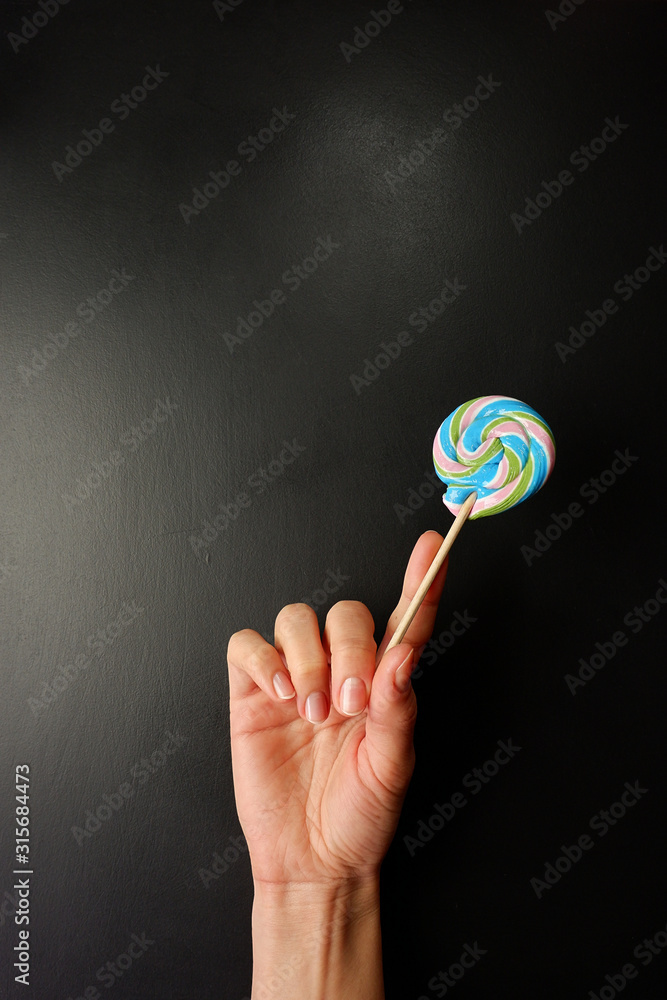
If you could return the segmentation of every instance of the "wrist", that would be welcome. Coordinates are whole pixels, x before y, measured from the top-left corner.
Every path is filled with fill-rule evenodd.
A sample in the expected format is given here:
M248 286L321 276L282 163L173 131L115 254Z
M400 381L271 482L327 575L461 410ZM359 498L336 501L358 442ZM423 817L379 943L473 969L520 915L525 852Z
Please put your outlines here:
M379 910L379 873L372 875L329 880L322 882L291 882L285 883L254 881L254 896L253 911L261 915L266 929L278 931L282 929L285 918L289 917L292 926L311 928L313 915L329 917L333 928L365 917Z
M256 882L252 916L254 964L252 1000L307 1000L332 1000L345 999L384 1000L381 953L379 874L375 876L322 883L297 883L281 884Z

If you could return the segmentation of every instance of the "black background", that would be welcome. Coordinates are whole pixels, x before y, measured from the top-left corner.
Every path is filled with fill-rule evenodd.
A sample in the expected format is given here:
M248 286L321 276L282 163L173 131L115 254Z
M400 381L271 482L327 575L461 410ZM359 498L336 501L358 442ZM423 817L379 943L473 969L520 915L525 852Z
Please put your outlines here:
M396 838L383 868L383 937L388 998L435 997L428 981L476 941L487 953L452 991L458 997L589 998L629 961L640 971L623 989L628 1000L665 998L667 949L644 967L632 950L667 927L664 608L634 631L623 618L654 597L667 572L663 527L664 267L624 303L613 284L642 265L664 238L664 4L585 2L551 25L541 5L411 2L356 54L341 49L370 18L370 4L247 0L221 18L210 2L131 3L71 1L25 42L10 42L38 3L3 3L1 76L0 319L2 701L0 709L0 995L74 999L95 983L104 997L243 1000L250 990L252 880L246 852L235 860L230 838L239 836L230 765L226 646L232 631L251 626L271 640L275 615L285 603L314 597L321 622L336 599L361 599L375 615L378 642L399 595L406 561L420 532L452 523L436 492L415 511L402 511L431 471L432 435L453 408L478 394L503 393L527 401L550 422L557 442L557 467L544 489L525 504L466 526L454 549L435 635L448 629L456 611L477 619L444 655L425 654L418 678L417 767ZM31 986L13 982L14 767L31 764ZM531 885L621 794L627 781L648 791L541 899ZM521 749L446 826L411 854L405 842L509 738ZM341 246L247 340L228 346L239 322L327 237ZM185 738L128 801L79 844L73 833L172 732ZM115 267L135 278L69 343L62 333L82 302L106 288ZM144 610L51 697L49 686L133 602ZM519 233L511 216L568 167L575 181ZM180 207L234 157L242 173L186 223ZM629 642L573 694L565 681L621 628ZM236 152L240 143L269 124L276 108L297 116L252 163ZM125 951L133 933L155 942L107 991L95 972ZM609 297L619 310L562 361L556 347ZM568 159L616 117L628 127L581 173ZM53 166L106 116L115 129L59 180ZM169 75L123 120L108 109L157 66ZM466 288L422 333L408 319L439 294L447 278ZM500 84L458 128L442 116L489 75ZM439 126L447 136L412 174L390 184L387 175ZM351 381L404 329L414 338L389 365L356 389ZM539 555L523 550L575 501L583 512ZM252 500L209 544L191 542L243 490ZM248 478L277 459L287 440L303 450L259 493ZM174 407L133 452L126 436L162 400ZM617 449L637 458L604 492L584 484L611 467ZM225 850L230 864L205 886L202 875ZM330 572L345 578L325 601L317 593Z

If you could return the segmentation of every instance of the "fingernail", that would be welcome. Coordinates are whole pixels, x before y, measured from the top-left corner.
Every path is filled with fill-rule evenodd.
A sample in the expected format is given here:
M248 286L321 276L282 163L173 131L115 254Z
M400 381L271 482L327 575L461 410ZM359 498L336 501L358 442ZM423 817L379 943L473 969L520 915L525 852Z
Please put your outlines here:
M309 722L314 723L319 723L326 720L328 713L328 704L326 696L321 692L313 692L306 700L305 708L306 716Z
M273 685L278 697L284 700L292 699L296 694L290 679L285 673L277 672L273 678Z
M357 677L350 677L346 679L341 688L340 699L342 713L348 716L353 716L359 714L366 706L367 695L366 686L363 680Z
M394 682L396 687L401 693L405 693L410 686L410 679L413 668L413 652L411 651L401 663L397 669L394 676Z

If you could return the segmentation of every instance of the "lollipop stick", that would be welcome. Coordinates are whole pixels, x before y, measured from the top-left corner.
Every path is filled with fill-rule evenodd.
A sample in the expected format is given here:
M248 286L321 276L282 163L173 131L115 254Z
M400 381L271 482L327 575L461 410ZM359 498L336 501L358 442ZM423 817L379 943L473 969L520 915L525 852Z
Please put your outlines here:
M468 516L477 498L477 493L473 492L465 501L444 540L422 582L406 611L395 633L386 648L385 652L401 643L420 606Z

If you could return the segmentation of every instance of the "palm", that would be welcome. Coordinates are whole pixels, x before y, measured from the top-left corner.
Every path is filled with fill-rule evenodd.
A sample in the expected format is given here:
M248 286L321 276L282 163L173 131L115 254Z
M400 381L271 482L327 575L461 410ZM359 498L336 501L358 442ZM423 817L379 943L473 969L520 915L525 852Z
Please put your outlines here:
M371 766L365 734L367 713L349 719L332 710L327 722L316 728L296 715L286 722L283 707L271 703L259 689L237 706L232 705L233 756L239 815L250 849L255 880L301 882L343 877L377 869L393 836L405 788L387 789L376 777Z
M386 648L444 539L436 532L426 532L417 542L406 570L403 592L378 649L373 638L375 626L369 610L361 602L340 601L330 609L322 637L312 608L305 615L303 605L286 606L276 619L275 648L252 629L242 630L231 637L228 651L232 761L238 813L248 844L255 881L281 884L314 883L376 874L396 829L401 808L414 765L413 731L416 714L416 698L409 685L395 686L398 665L409 662L430 637L446 573L446 561L438 571L401 644L388 652ZM305 696L310 691L340 695L343 677L362 677L367 693L366 707L358 715L344 716L332 704L326 721L315 725L305 719ZM300 699L278 701L271 682L286 668L292 676L292 693L301 691ZM311 674L305 679L304 667L309 665Z

